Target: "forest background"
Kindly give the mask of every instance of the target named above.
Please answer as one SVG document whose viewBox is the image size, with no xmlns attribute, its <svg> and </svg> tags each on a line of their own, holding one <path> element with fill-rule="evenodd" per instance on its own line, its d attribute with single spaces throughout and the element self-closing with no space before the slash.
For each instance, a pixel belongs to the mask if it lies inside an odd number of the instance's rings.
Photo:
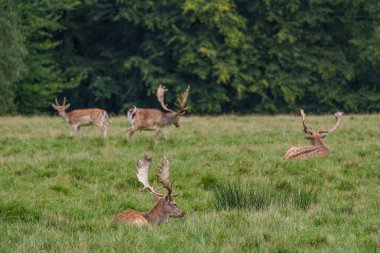
<svg viewBox="0 0 380 253">
<path fill-rule="evenodd" d="M 197 114 L 240 113 L 283 113 L 296 112 L 300 107 L 310 112 L 321 113 L 339 110 L 352 113 L 380 112 L 380 2 L 376 0 L 159 0 L 63 0 L 59 1 L 41 0 L 0 0 L 0 114 L 41 114 L 54 112 L 50 105 L 56 96 L 60 99 L 67 97 L 73 108 L 99 107 L 115 114 L 121 114 L 134 105 L 141 107 L 159 107 L 154 97 L 157 86 L 163 83 L 169 90 L 166 101 L 171 105 L 189 83 L 191 88 L 188 102 L 192 112 Z"/>
</svg>

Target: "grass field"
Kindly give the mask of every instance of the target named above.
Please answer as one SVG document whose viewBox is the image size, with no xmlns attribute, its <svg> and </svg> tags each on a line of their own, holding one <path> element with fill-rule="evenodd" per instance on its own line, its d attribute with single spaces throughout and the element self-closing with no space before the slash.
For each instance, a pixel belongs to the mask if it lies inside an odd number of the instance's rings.
<svg viewBox="0 0 380 253">
<path fill-rule="evenodd" d="M 341 127 L 325 139 L 326 145 L 333 151 L 330 157 L 299 161 L 285 161 L 281 158 L 289 147 L 308 144 L 303 137 L 299 116 L 253 116 L 187 117 L 182 120 L 180 128 L 171 127 L 164 129 L 165 137 L 154 143 L 151 131 L 138 132 L 130 142 L 125 139 L 125 132 L 128 125 L 125 117 L 112 118 L 107 139 L 98 138 L 98 130 L 94 127 L 83 128 L 81 138 L 70 138 L 68 125 L 59 117 L 0 117 L 0 252 L 7 252 L 257 252 L 380 252 L 380 115 L 344 115 Z M 147 192 L 138 192 L 141 187 L 134 174 L 135 163 L 143 153 L 153 156 L 154 170 L 165 154 L 171 164 L 171 180 L 174 184 L 174 190 L 182 194 L 176 198 L 178 204 L 186 213 L 185 219 L 173 219 L 156 229 L 134 227 L 110 224 L 114 215 L 126 209 L 148 210 L 155 204 Z M 264 196 L 269 202 L 261 208 L 245 208 L 224 210 L 216 207 L 214 193 L 224 185 L 241 185 L 259 192 L 265 192 Z M 316 128 L 328 128 L 334 124 L 334 116 L 308 116 L 308 126 Z M 312 189 L 316 196 L 309 206 L 301 207 L 295 204 L 297 200 L 294 193 Z M 279 196 L 291 196 L 281 201 L 274 201 Z"/>
</svg>

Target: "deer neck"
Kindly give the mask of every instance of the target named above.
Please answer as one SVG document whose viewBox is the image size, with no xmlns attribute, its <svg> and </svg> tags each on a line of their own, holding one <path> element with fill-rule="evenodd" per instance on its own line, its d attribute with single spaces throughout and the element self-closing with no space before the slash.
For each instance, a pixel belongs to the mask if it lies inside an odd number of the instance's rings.
<svg viewBox="0 0 380 253">
<path fill-rule="evenodd" d="M 312 146 L 319 147 L 325 147 L 325 145 L 322 140 L 321 137 L 316 138 L 310 139 L 310 142 Z"/>
<path fill-rule="evenodd" d="M 70 124 L 70 118 L 71 112 L 67 112 L 63 111 L 63 113 L 61 115 L 63 118 L 65 122 L 69 122 Z"/>
<path fill-rule="evenodd" d="M 161 200 L 157 202 L 157 203 L 148 213 L 144 214 L 144 216 L 150 224 L 155 225 L 159 225 L 159 224 L 167 222 L 167 221 L 169 217 L 169 213 L 165 212 L 164 209 L 164 202 Z"/>
<path fill-rule="evenodd" d="M 165 125 L 169 125 L 172 124 L 178 120 L 179 114 L 175 112 L 166 112 L 168 113 L 164 113 L 164 123 Z"/>
</svg>

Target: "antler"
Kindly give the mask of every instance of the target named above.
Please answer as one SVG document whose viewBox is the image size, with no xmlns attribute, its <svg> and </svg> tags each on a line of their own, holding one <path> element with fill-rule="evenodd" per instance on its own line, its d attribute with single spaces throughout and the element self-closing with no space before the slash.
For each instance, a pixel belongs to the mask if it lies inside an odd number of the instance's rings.
<svg viewBox="0 0 380 253">
<path fill-rule="evenodd" d="M 187 88 L 178 99 L 177 103 L 175 104 L 178 109 L 180 114 L 184 114 L 188 109 L 186 106 L 185 108 L 189 92 L 190 86 L 189 84 Z"/>
<path fill-rule="evenodd" d="M 336 112 L 334 115 L 336 119 L 336 121 L 335 125 L 331 128 L 327 130 L 324 130 L 318 132 L 321 134 L 325 134 L 325 135 L 334 131 L 338 128 L 341 123 L 343 112 Z"/>
<path fill-rule="evenodd" d="M 143 185 L 144 187 L 140 190 L 142 191 L 146 189 L 147 189 L 152 193 L 159 196 L 163 197 L 164 195 L 157 193 L 150 185 L 148 181 L 149 177 L 150 166 L 152 161 L 152 158 L 150 158 L 146 155 L 145 155 L 137 162 L 136 167 L 136 175 L 138 179 Z"/>
<path fill-rule="evenodd" d="M 165 103 L 164 102 L 164 93 L 168 90 L 165 87 L 165 86 L 160 85 L 157 91 L 156 95 L 159 102 L 164 109 L 171 112 L 175 112 L 173 110 L 169 109 Z"/>
<path fill-rule="evenodd" d="M 157 174 L 157 178 L 160 183 L 162 183 L 163 187 L 163 188 L 167 189 L 168 193 L 168 196 L 171 196 L 172 190 L 172 185 L 170 184 L 169 177 L 169 162 L 165 157 L 159 170 Z"/>
<path fill-rule="evenodd" d="M 305 118 L 306 116 L 303 110 L 304 109 L 300 109 L 301 116 L 302 120 L 303 128 L 305 133 L 313 134 L 313 131 L 308 129 L 306 125 L 305 124 Z"/>
<path fill-rule="evenodd" d="M 64 106 L 66 103 L 66 97 L 64 97 L 64 101 L 62 105 L 59 104 L 57 98 L 55 98 L 55 101 L 56 105 L 60 106 Z"/>
</svg>

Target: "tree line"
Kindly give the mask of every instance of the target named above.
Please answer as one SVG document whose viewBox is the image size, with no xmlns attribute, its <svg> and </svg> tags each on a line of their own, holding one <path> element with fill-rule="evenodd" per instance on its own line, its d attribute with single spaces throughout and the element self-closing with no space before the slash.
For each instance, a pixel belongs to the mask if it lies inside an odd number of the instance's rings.
<svg viewBox="0 0 380 253">
<path fill-rule="evenodd" d="M 98 107 L 116 114 L 123 113 L 134 105 L 141 107 L 159 107 L 154 95 L 159 84 L 164 84 L 169 90 L 165 99 L 172 104 L 189 83 L 191 87 L 188 103 L 193 113 L 282 113 L 295 112 L 300 108 L 317 113 L 340 110 L 347 112 L 379 112 L 380 107 L 380 5 L 377 0 L 134 0 L 63 0 L 59 1 L 41 0 L 0 0 L 0 114 L 31 114 L 52 112 L 51 103 L 56 98 L 67 97 L 73 108 Z"/>
</svg>

